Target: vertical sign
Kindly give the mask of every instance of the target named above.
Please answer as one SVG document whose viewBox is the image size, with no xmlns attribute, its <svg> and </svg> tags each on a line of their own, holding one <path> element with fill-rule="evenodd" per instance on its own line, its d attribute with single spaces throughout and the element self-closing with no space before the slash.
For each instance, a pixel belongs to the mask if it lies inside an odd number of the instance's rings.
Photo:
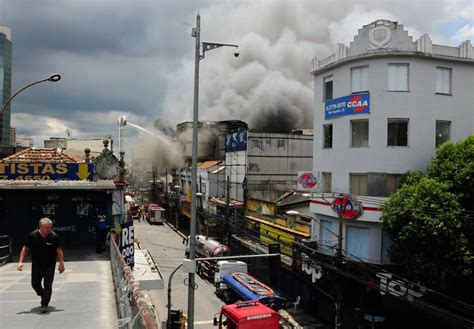
<svg viewBox="0 0 474 329">
<path fill-rule="evenodd" d="M 133 222 L 127 222 L 121 225 L 121 231 L 119 237 L 119 248 L 121 253 L 124 258 L 126 264 L 132 268 L 133 268 L 134 264 L 134 229 Z"/>
</svg>

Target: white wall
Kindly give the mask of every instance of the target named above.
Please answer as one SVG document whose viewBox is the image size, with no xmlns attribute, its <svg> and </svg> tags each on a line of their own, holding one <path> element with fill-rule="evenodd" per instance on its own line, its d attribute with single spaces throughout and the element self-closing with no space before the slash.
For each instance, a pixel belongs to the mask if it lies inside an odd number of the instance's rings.
<svg viewBox="0 0 474 329">
<path fill-rule="evenodd" d="M 451 140 L 457 141 L 466 137 L 474 131 L 474 100 L 472 90 L 474 90 L 474 63 L 469 64 L 417 58 L 392 56 L 383 58 L 365 59 L 345 64 L 319 75 L 315 79 L 315 121 L 314 125 L 317 132 L 314 139 L 314 170 L 332 172 L 332 183 L 333 191 L 349 193 L 349 172 L 371 172 L 404 173 L 409 170 L 425 171 L 428 163 L 435 154 L 435 120 L 451 121 Z M 333 74 L 334 98 L 350 95 L 350 67 L 369 65 L 370 114 L 352 115 L 326 120 L 324 118 L 324 104 L 322 96 L 323 87 L 322 82 L 323 77 Z M 387 81 L 388 63 L 409 63 L 409 92 L 387 92 Z M 387 118 L 408 118 L 408 147 L 387 147 Z M 350 147 L 350 120 L 369 119 L 369 146 L 356 148 Z M 452 96 L 436 94 L 436 66 L 452 67 Z M 333 148 L 323 150 L 323 124 L 333 123 Z"/>
</svg>

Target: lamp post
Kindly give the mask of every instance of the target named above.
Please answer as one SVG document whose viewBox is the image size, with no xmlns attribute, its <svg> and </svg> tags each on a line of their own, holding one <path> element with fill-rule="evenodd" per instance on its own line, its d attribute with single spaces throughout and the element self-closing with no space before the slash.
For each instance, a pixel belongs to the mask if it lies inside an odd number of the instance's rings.
<svg viewBox="0 0 474 329">
<path fill-rule="evenodd" d="M 204 42 L 202 44 L 203 49 L 201 54 L 200 27 L 200 15 L 198 14 L 196 18 L 196 27 L 192 29 L 192 37 L 195 37 L 196 41 L 195 46 L 195 65 L 194 88 L 193 120 L 192 151 L 192 165 L 191 182 L 192 186 L 191 203 L 191 217 L 190 228 L 189 251 L 188 259 L 195 260 L 195 247 L 196 243 L 195 239 L 196 233 L 196 219 L 197 211 L 196 207 L 197 165 L 198 123 L 198 109 L 199 87 L 199 61 L 205 58 L 205 52 L 224 46 L 228 46 L 237 48 L 239 45 L 231 44 Z M 195 275 L 194 271 L 189 273 L 188 290 L 188 314 L 187 325 L 188 329 L 194 329 L 194 303 Z M 239 53 L 237 51 L 233 53 L 237 57 Z"/>
<path fill-rule="evenodd" d="M 48 81 L 55 82 L 59 81 L 62 77 L 58 74 L 54 74 L 47 78 L 46 78 L 36 81 L 30 83 L 24 86 L 15 92 L 3 105 L 0 111 L 0 114 L 4 111 L 14 98 L 20 93 L 26 89 L 34 85 L 44 82 Z"/>
<path fill-rule="evenodd" d="M 120 116 L 118 120 L 119 132 L 118 138 L 119 142 L 119 152 L 123 151 L 122 148 L 123 147 L 122 132 L 123 127 L 125 127 L 127 123 L 126 117 L 124 116 Z"/>
</svg>

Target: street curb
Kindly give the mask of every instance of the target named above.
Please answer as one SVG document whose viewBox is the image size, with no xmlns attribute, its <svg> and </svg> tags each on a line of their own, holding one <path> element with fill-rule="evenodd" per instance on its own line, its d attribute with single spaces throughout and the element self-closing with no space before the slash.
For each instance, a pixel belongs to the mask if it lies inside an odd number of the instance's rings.
<svg viewBox="0 0 474 329">
<path fill-rule="evenodd" d="M 187 239 L 188 237 L 176 229 L 172 224 L 168 223 L 168 221 L 165 221 L 166 224 L 174 231 L 184 239 Z"/>
</svg>

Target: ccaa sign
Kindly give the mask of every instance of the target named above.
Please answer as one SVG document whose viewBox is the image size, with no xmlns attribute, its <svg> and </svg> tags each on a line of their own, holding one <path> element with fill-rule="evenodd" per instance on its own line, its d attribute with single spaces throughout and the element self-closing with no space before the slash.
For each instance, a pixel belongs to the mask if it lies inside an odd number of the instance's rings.
<svg viewBox="0 0 474 329">
<path fill-rule="evenodd" d="M 343 116 L 358 114 L 370 113 L 370 94 L 366 93 L 360 94 L 355 94 L 334 99 L 325 102 L 325 119 L 330 119 Z"/>
</svg>

